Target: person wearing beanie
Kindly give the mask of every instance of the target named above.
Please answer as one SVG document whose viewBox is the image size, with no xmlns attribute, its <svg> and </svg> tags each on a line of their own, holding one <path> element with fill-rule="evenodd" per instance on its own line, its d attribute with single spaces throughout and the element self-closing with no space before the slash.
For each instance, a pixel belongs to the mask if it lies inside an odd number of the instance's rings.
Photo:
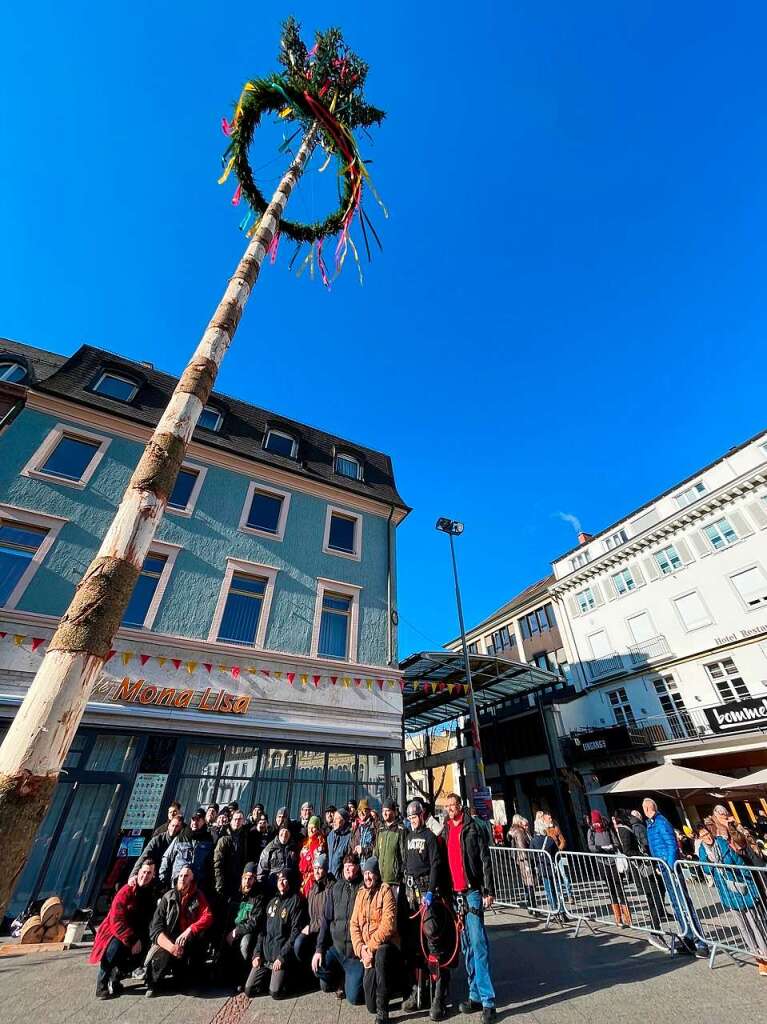
<svg viewBox="0 0 767 1024">
<path fill-rule="evenodd" d="M 262 928 L 264 913 L 264 899 L 261 887 L 257 881 L 257 866 L 255 862 L 247 862 L 243 869 L 238 893 L 229 898 L 226 909 L 226 929 L 221 949 L 222 966 L 238 987 L 242 985 L 249 971 L 258 936 Z"/>
<path fill-rule="evenodd" d="M 307 922 L 307 908 L 306 901 L 297 890 L 297 880 L 294 869 L 282 868 L 276 872 L 277 894 L 270 899 L 266 907 L 265 922 L 259 933 L 244 990 L 249 997 L 268 993 L 275 999 L 284 998 L 291 984 L 295 984 L 298 966 L 294 950 L 295 942 Z"/>
<path fill-rule="evenodd" d="M 237 810 L 231 815 L 229 831 L 220 838 L 215 847 L 213 859 L 214 867 L 215 889 L 219 900 L 225 903 L 238 893 L 244 865 L 247 859 L 247 832 L 245 828 L 245 818 L 242 811 Z"/>
<path fill-rule="evenodd" d="M 350 1005 L 361 1005 L 363 1001 L 363 963 L 355 956 L 350 933 L 350 923 L 357 895 L 363 882 L 358 857 L 354 852 L 347 852 L 344 857 L 340 876 L 327 893 L 323 916 L 311 965 L 320 982 L 322 992 L 335 992 L 339 999 L 345 995 Z"/>
<path fill-rule="evenodd" d="M 328 895 L 335 881 L 328 873 L 328 858 L 326 852 L 318 851 L 314 858 L 310 885 L 304 885 L 309 920 L 296 940 L 294 951 L 299 962 L 308 973 L 316 949 L 317 941 L 323 918 Z"/>
<path fill-rule="evenodd" d="M 402 881 L 402 871 L 405 830 L 397 815 L 397 805 L 393 799 L 388 798 L 383 801 L 382 808 L 382 820 L 378 830 L 374 848 L 374 854 L 379 860 L 382 881 L 394 887 L 395 902 L 398 897 L 399 885 Z"/>
<path fill-rule="evenodd" d="M 290 869 L 294 868 L 297 862 L 297 856 L 290 827 L 288 821 L 283 821 L 275 838 L 264 848 L 258 863 L 258 880 L 264 885 L 267 892 L 272 893 L 276 890 L 277 872 L 286 868 Z"/>
<path fill-rule="evenodd" d="M 329 861 L 328 868 L 330 873 L 337 879 L 341 878 L 343 858 L 350 849 L 351 837 L 351 830 L 349 824 L 349 818 L 346 809 L 339 809 L 334 812 L 332 830 L 327 836 L 327 849 Z"/>
<path fill-rule="evenodd" d="M 183 867 L 188 866 L 192 868 L 196 887 L 200 889 L 207 895 L 212 891 L 212 868 L 214 841 L 205 822 L 205 810 L 200 807 L 192 815 L 189 823 L 171 842 L 162 858 L 159 874 L 160 881 L 165 891 L 174 886 Z"/>
<path fill-rule="evenodd" d="M 373 853 L 377 834 L 376 824 L 371 814 L 367 799 L 361 799 L 357 805 L 358 819 L 352 831 L 351 842 L 351 847 L 363 861 Z"/>
<path fill-rule="evenodd" d="M 300 851 L 298 867 L 301 878 L 301 894 L 307 897 L 314 881 L 313 869 L 315 859 L 318 853 L 327 853 L 327 842 L 321 827 L 319 816 L 313 815 L 307 822 L 307 835 Z"/>
<path fill-rule="evenodd" d="M 369 1012 L 375 1015 L 376 1024 L 385 1024 L 389 1019 L 389 1005 L 390 995 L 395 983 L 395 975 L 401 963 L 396 922 L 396 902 L 391 887 L 381 881 L 380 866 L 377 858 L 371 855 L 363 864 L 363 886 L 357 895 L 350 924 L 350 935 L 355 956 L 361 961 L 363 969 L 363 989 L 366 1006 Z"/>
</svg>

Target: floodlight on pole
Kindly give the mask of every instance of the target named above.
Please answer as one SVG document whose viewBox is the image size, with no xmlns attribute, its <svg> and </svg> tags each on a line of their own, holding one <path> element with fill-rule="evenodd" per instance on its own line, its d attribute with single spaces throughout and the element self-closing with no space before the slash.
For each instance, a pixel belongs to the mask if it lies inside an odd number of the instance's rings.
<svg viewBox="0 0 767 1024">
<path fill-rule="evenodd" d="M 464 524 L 446 517 L 440 517 L 437 521 L 435 527 L 439 532 L 446 533 L 449 538 L 460 632 L 462 647 L 467 688 L 467 695 L 471 720 L 472 744 L 475 750 L 476 770 L 479 787 L 484 788 L 486 784 L 480 737 L 479 721 L 474 694 L 468 648 L 466 640 L 463 612 L 453 537 L 463 534 Z"/>
</svg>

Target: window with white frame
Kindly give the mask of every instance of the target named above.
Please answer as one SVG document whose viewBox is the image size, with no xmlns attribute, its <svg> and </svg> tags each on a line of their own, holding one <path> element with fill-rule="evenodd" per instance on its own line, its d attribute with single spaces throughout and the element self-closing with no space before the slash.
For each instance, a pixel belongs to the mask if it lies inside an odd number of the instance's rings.
<svg viewBox="0 0 767 1024">
<path fill-rule="evenodd" d="M 334 466 L 336 474 L 352 479 L 357 480 L 362 479 L 362 470 L 360 462 L 354 457 L 346 454 L 338 453 L 335 457 L 335 462 Z"/>
<path fill-rule="evenodd" d="M 571 569 L 575 570 L 587 564 L 589 560 L 589 556 L 588 551 L 583 551 L 574 556 L 570 559 Z"/>
<path fill-rule="evenodd" d="M 271 567 L 229 558 L 209 635 L 209 640 L 255 647 L 264 649 L 270 607 L 278 569 Z"/>
<path fill-rule="evenodd" d="M 697 591 L 693 591 L 673 599 L 673 604 L 685 630 L 690 631 L 709 625 L 712 620 L 709 612 Z"/>
<path fill-rule="evenodd" d="M 23 475 L 82 489 L 89 482 L 111 442 L 111 438 L 59 424 L 51 432 L 29 461 L 22 471 Z"/>
<path fill-rule="evenodd" d="M 576 594 L 576 599 L 580 613 L 585 613 L 596 608 L 596 602 L 594 594 L 591 588 L 587 587 Z"/>
<path fill-rule="evenodd" d="M 706 493 L 706 488 L 703 482 L 699 481 L 677 494 L 675 499 L 679 508 L 684 508 L 691 504 L 704 494 Z"/>
<path fill-rule="evenodd" d="M 599 630 L 589 635 L 588 639 L 591 650 L 592 657 L 596 659 L 601 659 L 609 657 L 613 654 L 610 644 L 608 636 L 605 630 Z"/>
<path fill-rule="evenodd" d="M 320 578 L 317 587 L 317 595 L 311 643 L 311 656 L 354 662 L 357 661 L 357 640 L 359 613 L 359 597 L 361 588 L 343 582 Z"/>
<path fill-rule="evenodd" d="M 690 713 L 685 704 L 673 675 L 669 674 L 653 679 L 653 686 L 666 717 L 673 739 L 684 739 L 694 737 L 696 732 Z"/>
<path fill-rule="evenodd" d="M 8 608 L 15 607 L 40 566 L 67 520 L 60 517 L 18 509 L 8 505 L 0 504 L 0 606 Z"/>
<path fill-rule="evenodd" d="M 94 392 L 126 403 L 131 401 L 135 396 L 138 390 L 138 385 L 131 379 L 105 370 L 97 379 L 91 388 Z"/>
<path fill-rule="evenodd" d="M 603 546 L 606 551 L 619 546 L 628 541 L 628 535 L 626 530 L 622 528 L 603 540 Z"/>
<path fill-rule="evenodd" d="M 274 454 L 290 458 L 295 458 L 297 453 L 297 440 L 292 436 L 282 431 L 270 429 L 267 434 L 264 444 L 264 449 Z"/>
<path fill-rule="evenodd" d="M 661 574 L 670 574 L 682 568 L 683 564 L 676 548 L 674 545 L 669 545 L 654 553 L 654 557 Z"/>
<path fill-rule="evenodd" d="M 740 598 L 747 607 L 756 607 L 767 603 L 767 577 L 760 566 L 752 566 L 729 576 Z"/>
<path fill-rule="evenodd" d="M 636 719 L 625 689 L 622 687 L 615 690 L 609 691 L 607 693 L 608 700 L 612 710 L 616 724 L 631 728 L 636 727 Z"/>
<path fill-rule="evenodd" d="M 207 468 L 184 464 L 179 471 L 174 487 L 168 499 L 167 508 L 171 512 L 190 515 L 193 511 L 202 486 L 203 481 Z"/>
<path fill-rule="evenodd" d="M 290 493 L 274 489 L 252 481 L 248 488 L 240 522 L 240 529 L 277 540 L 283 540 L 290 501 Z"/>
<path fill-rule="evenodd" d="M 19 383 L 24 380 L 27 375 L 27 371 L 25 367 L 17 362 L 9 361 L 0 361 L 0 381 L 12 383 Z"/>
<path fill-rule="evenodd" d="M 197 426 L 216 433 L 220 428 L 222 421 L 222 415 L 218 410 L 209 406 L 203 408 L 198 421 Z"/>
<path fill-rule="evenodd" d="M 750 693 L 746 684 L 740 675 L 732 658 L 727 658 L 722 660 L 706 664 L 705 668 L 714 686 L 718 696 L 725 703 L 737 701 L 750 698 Z"/>
<path fill-rule="evenodd" d="M 126 627 L 139 628 L 144 628 L 167 563 L 167 556 L 159 553 L 150 552 L 145 558 L 141 572 L 135 586 L 122 620 L 122 625 Z"/>
<path fill-rule="evenodd" d="M 703 531 L 714 550 L 719 550 L 736 542 L 738 537 L 735 531 L 726 518 L 722 518 L 704 527 Z"/>
<path fill-rule="evenodd" d="M 328 506 L 326 517 L 323 546 L 323 552 L 330 554 L 360 560 L 361 552 L 362 517 L 358 515 L 339 508 Z"/>
<path fill-rule="evenodd" d="M 620 595 L 630 592 L 636 588 L 636 582 L 632 574 L 630 569 L 626 568 L 612 575 L 612 579 L 616 592 Z"/>
<path fill-rule="evenodd" d="M 626 622 L 632 637 L 635 645 L 645 644 L 649 641 L 655 639 L 657 633 L 650 614 L 645 610 L 627 618 Z"/>
</svg>

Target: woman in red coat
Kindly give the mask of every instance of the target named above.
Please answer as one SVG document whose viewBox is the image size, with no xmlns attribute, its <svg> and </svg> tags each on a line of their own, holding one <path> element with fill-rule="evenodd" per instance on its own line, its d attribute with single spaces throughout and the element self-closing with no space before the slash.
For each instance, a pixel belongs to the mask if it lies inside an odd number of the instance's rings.
<svg viewBox="0 0 767 1024">
<path fill-rule="evenodd" d="M 156 866 L 152 860 L 143 864 L 138 873 L 119 889 L 114 898 L 107 916 L 98 928 L 89 961 L 100 965 L 96 987 L 96 998 L 105 999 L 119 995 L 121 990 L 120 976 L 128 971 L 131 965 L 148 946 L 148 931 L 156 901 L 154 886 Z"/>
<path fill-rule="evenodd" d="M 313 815 L 307 823 L 307 837 L 301 849 L 299 860 L 299 870 L 301 877 L 301 894 L 307 896 L 314 881 L 313 869 L 315 854 L 327 852 L 327 841 L 322 831 L 319 817 Z"/>
</svg>

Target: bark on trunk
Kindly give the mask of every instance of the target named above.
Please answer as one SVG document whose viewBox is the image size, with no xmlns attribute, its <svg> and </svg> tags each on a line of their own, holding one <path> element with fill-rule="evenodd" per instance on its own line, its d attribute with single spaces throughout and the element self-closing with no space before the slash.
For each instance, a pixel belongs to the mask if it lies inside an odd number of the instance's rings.
<svg viewBox="0 0 767 1024">
<path fill-rule="evenodd" d="M 98 552 L 75 591 L 75 596 L 60 622 L 34 680 L 0 749 L 0 921 L 28 856 L 39 824 L 48 808 L 60 770 L 84 711 L 89 695 L 122 618 L 171 493 L 190 438 L 213 387 L 220 364 L 232 340 L 289 197 L 316 142 L 316 124 L 307 131 L 297 155 L 279 185 L 210 322 L 142 456 Z"/>
</svg>

